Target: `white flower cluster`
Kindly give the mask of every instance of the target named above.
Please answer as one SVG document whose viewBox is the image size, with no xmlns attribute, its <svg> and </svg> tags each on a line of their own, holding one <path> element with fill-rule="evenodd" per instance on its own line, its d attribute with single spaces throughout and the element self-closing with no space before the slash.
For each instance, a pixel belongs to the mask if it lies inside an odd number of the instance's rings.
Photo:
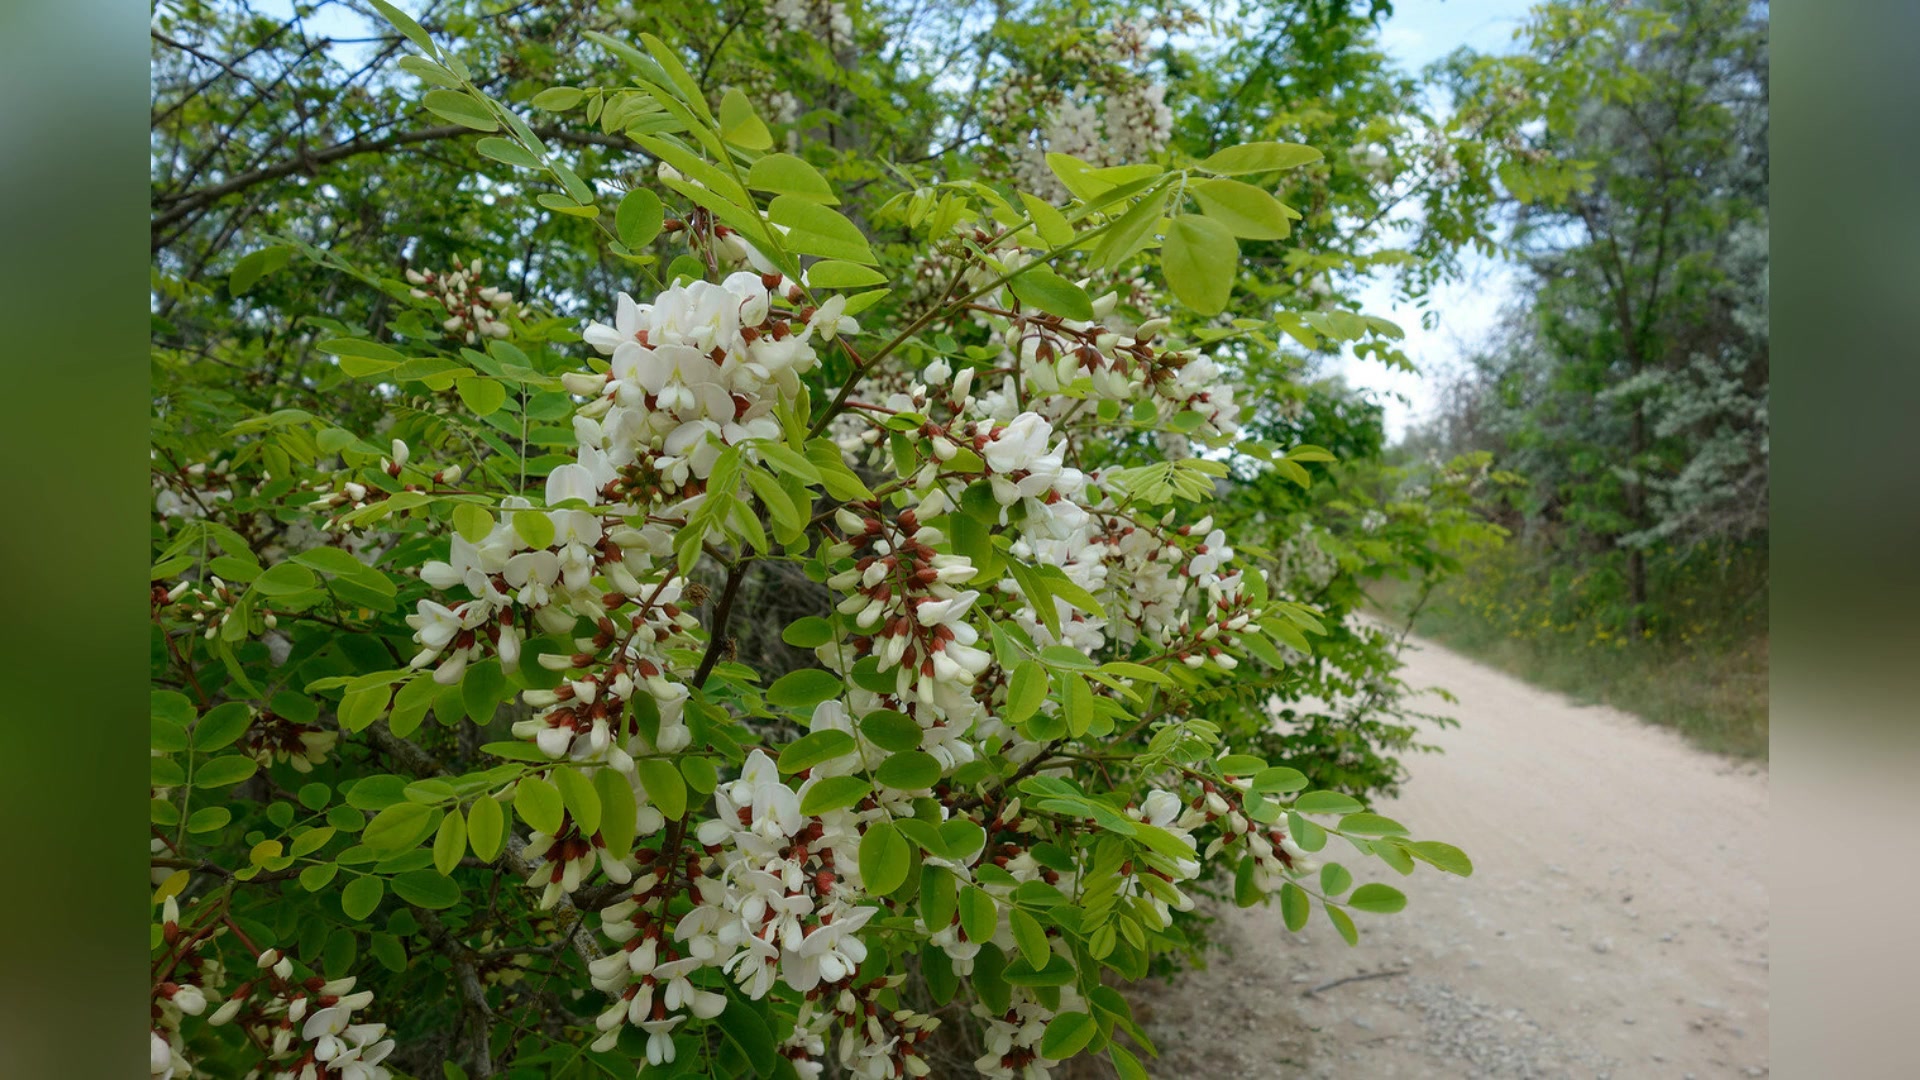
<svg viewBox="0 0 1920 1080">
<path fill-rule="evenodd" d="M 671 553 L 674 533 L 707 497 L 706 484 L 723 447 L 781 434 L 773 405 L 800 392 L 799 377 L 818 363 L 813 342 L 859 331 L 840 299 L 796 312 L 775 305 L 798 291 L 790 284 L 742 271 L 717 284 L 697 282 L 667 290 L 648 305 L 621 294 L 613 326 L 594 323 L 584 338 L 609 360 L 606 369 L 570 374 L 562 379 L 570 391 L 588 399 L 575 415 L 576 457 L 547 476 L 544 510 L 517 496 L 502 501 L 503 519 L 478 543 L 455 535 L 448 560 L 425 565 L 422 578 L 439 589 L 464 588 L 470 599 L 446 604 L 425 600 L 409 619 L 420 647 L 413 666 L 435 665 L 439 681 L 456 683 L 468 662 L 492 650 L 509 671 L 517 667 L 528 626 L 565 634 L 584 616 L 601 630 L 583 649 L 605 650 L 619 639 L 622 653 L 593 683 L 568 682 L 539 704 L 591 714 L 603 690 L 622 702 L 641 686 L 660 702 L 663 738 L 675 725 L 671 713 L 686 693 L 667 678 L 664 652 L 693 622 L 675 606 L 685 584 L 657 574 L 655 559 Z M 539 739 L 557 757 L 593 760 L 612 745 L 589 715 L 546 724 L 590 736 L 590 754 L 556 734 Z M 513 519 L 520 514 L 543 516 L 553 539 L 536 547 Z M 617 626 L 610 612 L 638 604 Z"/>
<path fill-rule="evenodd" d="M 1218 833 L 1201 854 L 1209 860 L 1224 849 L 1239 847 L 1255 861 L 1255 885 L 1263 891 L 1275 891 L 1289 879 L 1317 869 L 1307 853 L 1288 834 L 1282 818 L 1270 824 L 1263 824 L 1245 814 L 1244 798 L 1252 783 L 1251 778 L 1237 778 L 1223 786 L 1208 782 L 1202 784 L 1202 791 L 1173 823 L 1176 828 L 1188 831 L 1211 825 Z"/>
<path fill-rule="evenodd" d="M 878 806 L 804 815 L 799 808 L 808 791 L 831 771 L 823 767 L 794 789 L 783 781 L 770 757 L 755 749 L 737 778 L 715 791 L 716 817 L 700 823 L 694 834 L 700 851 L 681 862 L 667 861 L 632 881 L 632 894 L 601 912 L 603 933 L 621 947 L 590 966 L 594 984 L 616 1000 L 598 1019 L 600 1050 L 613 1046 L 623 1025 L 634 1025 L 648 1034 L 647 1058 L 653 1065 L 675 1060 L 672 1031 L 689 1017 L 710 1019 L 726 1008 L 726 996 L 710 987 L 729 978 L 751 999 L 763 998 L 778 982 L 805 997 L 797 1043 L 788 1048 L 804 1076 L 820 1074 L 805 1046 L 824 1054 L 826 1031 L 838 1021 L 845 1029 L 836 1043 L 841 1064 L 858 1077 L 926 1076 L 929 1068 L 914 1047 L 935 1022 L 904 1011 L 882 1020 L 853 1002 L 872 996 L 875 986 L 855 986 L 855 974 L 868 953 L 859 933 L 880 909 L 857 902 L 862 898 L 858 853 L 865 827 L 887 816 Z M 671 896 L 691 894 L 696 906 L 675 921 L 666 914 Z"/>
<path fill-rule="evenodd" d="M 447 312 L 441 326 L 450 335 L 468 345 L 475 345 L 486 339 L 506 338 L 511 330 L 503 320 L 515 312 L 512 293 L 478 284 L 484 265 L 478 258 L 466 265 L 455 256 L 453 271 L 442 272 L 406 269 L 406 278 L 414 287 L 409 292 L 417 299 L 436 299 Z"/>
<path fill-rule="evenodd" d="M 206 1018 L 214 1027 L 238 1022 L 256 1045 L 265 1049 L 271 1066 L 265 1075 L 273 1080 L 389 1080 L 391 1072 L 381 1064 L 395 1047 L 382 1023 L 355 1022 L 354 1014 L 372 1003 L 371 991 L 354 991 L 355 979 L 296 978 L 292 959 L 270 948 L 255 959 L 261 976 L 240 986 Z M 182 1016 L 201 1016 L 218 998 L 215 988 L 225 979 L 213 957 L 187 943 L 180 958 L 194 968 L 197 982 L 162 981 L 156 989 L 150 1038 L 150 1070 L 153 1080 L 171 1080 L 195 1076 L 195 1067 L 185 1056 L 179 1028 Z M 172 897 L 166 899 L 162 926 L 169 942 L 179 941 L 178 907 Z"/>
<path fill-rule="evenodd" d="M 769 41 L 776 43 L 789 33 L 823 41 L 831 47 L 843 46 L 851 42 L 853 27 L 844 0 L 768 0 L 766 6 L 769 17 Z"/>
<path fill-rule="evenodd" d="M 1188 412 L 1204 418 L 1191 431 L 1212 438 L 1230 438 L 1239 431 L 1239 410 L 1231 384 L 1209 356 L 1155 346 L 1166 320 L 1149 319 L 1128 334 L 1109 329 L 1100 321 L 1088 323 L 1009 312 L 993 317 L 1007 375 L 996 389 L 975 393 L 972 368 L 955 373 L 941 360 L 884 399 L 885 410 L 952 418 L 932 426 L 930 459 L 910 481 L 922 516 L 933 517 L 959 501 L 968 479 L 941 475 L 941 465 L 963 449 L 979 455 L 1001 512 L 1000 522 L 1014 528 L 1013 556 L 1033 564 L 1059 567 L 1071 582 L 1099 598 L 1108 615 L 1100 618 L 1054 598 L 1061 633 L 1055 636 L 1031 607 L 1014 616 L 1039 644 L 1066 644 L 1089 654 L 1112 642 L 1127 644 L 1144 639 L 1165 650 L 1186 642 L 1183 659 L 1190 664 L 1235 665 L 1216 639 L 1245 629 L 1254 617 L 1240 593 L 1239 575 L 1227 572 L 1234 553 L 1208 517 L 1188 525 L 1135 518 L 1116 473 L 1086 474 L 1069 463 L 1077 457 L 1072 429 L 1093 430 L 1087 399 L 1151 404 L 1159 423 Z M 892 467 L 883 429 L 863 415 L 843 420 L 835 431 L 844 449 L 878 470 Z M 887 613 L 880 600 L 899 591 L 889 566 L 857 562 L 860 589 L 841 608 L 847 614 Z M 852 542 L 882 525 L 870 520 L 840 522 Z M 1117 297 L 1109 292 L 1094 302 L 1096 321 L 1112 315 Z M 1017 597 L 1020 587 L 1008 577 L 989 586 Z M 896 620 L 880 624 L 883 639 L 908 629 Z M 828 584 L 845 590 L 855 583 L 844 573 Z M 1200 594 L 1207 619 L 1196 624 L 1193 609 Z M 891 666 L 892 651 L 877 651 L 884 669 Z M 865 639 L 855 640 L 857 651 L 871 647 Z"/>
<path fill-rule="evenodd" d="M 355 1023 L 352 1015 L 372 1002 L 371 991 L 355 992 L 353 976 L 330 981 L 316 977 L 295 981 L 290 959 L 271 948 L 257 958 L 257 964 L 266 974 L 271 993 L 240 1020 L 259 1044 L 268 1046 L 274 1065 L 268 1080 L 388 1080 L 392 1073 L 380 1064 L 395 1048 L 382 1023 Z M 245 993 L 238 993 L 209 1021 L 217 1025 L 234 1020 L 249 1002 Z"/>
<path fill-rule="evenodd" d="M 576 459 L 550 472 L 544 508 L 513 498 L 484 538 L 453 537 L 447 561 L 427 563 L 422 579 L 463 599 L 423 600 L 410 620 L 420 649 L 413 662 L 448 683 L 488 652 L 514 667 L 533 628 L 570 639 L 575 652 L 539 657 L 562 681 L 524 697 L 538 711 L 513 729 L 551 760 L 624 775 L 639 807 L 635 835 L 663 841 L 618 852 L 565 818 L 556 834 L 535 833 L 525 852 L 547 907 L 597 873 L 628 890 L 601 914 L 601 932 L 619 948 L 590 965 L 594 984 L 613 999 L 597 1020 L 604 1049 L 629 1025 L 645 1033 L 649 1062 L 673 1062 L 680 1027 L 724 1011 L 726 981 L 754 1000 L 782 988 L 801 999 L 799 1025 L 782 1050 L 803 1076 L 818 1076 L 829 1060 L 856 1077 L 927 1076 L 922 1044 L 936 1021 L 876 1002 L 889 977 L 861 974 L 874 906 L 859 855 L 876 827 L 939 808 L 935 824 L 972 839 L 923 858 L 999 903 L 993 945 L 1014 952 L 1011 891 L 1023 882 L 1072 889 L 1080 870 L 1036 860 L 1038 821 L 1023 817 L 1019 800 L 964 809 L 938 797 L 948 774 L 994 749 L 1027 762 L 1049 746 L 1003 720 L 1007 680 L 984 639 L 982 607 L 1003 607 L 1038 645 L 1065 643 L 1087 654 L 1143 642 L 1170 661 L 1231 670 L 1231 641 L 1260 615 L 1212 521 L 1139 518 L 1122 473 L 1083 470 L 1081 444 L 1102 427 L 1088 402 L 1114 401 L 1143 421 L 1199 413 L 1183 426 L 1213 441 L 1238 432 L 1234 393 L 1208 356 L 1159 346 L 1164 319 L 1123 330 L 1110 293 L 1085 324 L 1022 311 L 1010 296 L 982 298 L 989 327 L 1002 350 L 1000 385 L 976 392 L 977 369 L 939 360 L 877 401 L 854 401 L 837 433 L 858 465 L 898 469 L 883 435 L 889 416 L 917 414 L 916 465 L 893 484 L 894 502 L 854 501 L 835 511 L 821 552 L 848 634 L 815 649 L 821 664 L 846 679 L 846 695 L 814 708 L 812 730 L 844 732 L 857 750 L 787 776 L 759 749 L 712 794 L 716 812 L 673 825 L 650 800 L 636 761 L 689 748 L 687 658 L 697 654 L 696 594 L 672 561 L 674 535 L 711 498 L 744 499 L 745 490 L 712 490 L 722 452 L 782 437 L 777 408 L 801 393 L 800 376 L 818 364 L 815 343 L 858 331 L 839 298 L 808 308 L 798 288 L 778 276 L 746 272 L 670 289 L 644 305 L 622 295 L 612 326 L 593 324 L 584 337 L 607 361 L 563 381 L 579 397 Z M 954 512 L 981 479 L 1017 560 L 1060 569 L 1106 609 L 1099 617 L 1056 596 L 1057 636 L 1007 573 L 989 580 L 932 521 Z M 983 1074 L 1040 1080 L 1051 1066 L 1036 1050 L 1051 1010 L 1023 992 L 1006 1015 L 991 1017 Z M 1192 903 L 1178 886 L 1198 873 L 1197 860 L 1146 853 L 1124 868 L 1118 888 L 1162 924 Z M 1159 790 L 1131 813 L 1193 852 L 1201 824 L 1242 842 L 1231 815 Z M 913 753 L 911 776 L 816 813 L 801 813 L 811 791 Z M 986 941 L 969 940 L 957 914 L 950 925 L 922 929 L 964 974 Z M 883 711 L 897 718 L 884 747 L 860 721 Z"/>
<path fill-rule="evenodd" d="M 1061 987 L 1060 1010 L 1047 1008 L 1028 988 L 1015 987 L 1008 1011 L 996 1015 L 979 1003 L 972 1007 L 973 1014 L 985 1021 L 985 1053 L 973 1063 L 979 1074 L 991 1080 L 1045 1080 L 1059 1063 L 1041 1056 L 1039 1048 L 1049 1021 L 1059 1011 L 1085 1009 L 1084 1004 L 1074 987 Z"/>
<path fill-rule="evenodd" d="M 1099 167 L 1145 162 L 1165 148 L 1171 138 L 1173 115 L 1165 100 L 1166 86 L 1150 73 L 1149 28 L 1124 20 L 1107 28 L 1062 62 L 1079 69 L 1083 77 L 1070 83 L 1020 82 L 995 95 L 987 109 L 990 126 L 1011 126 L 1024 132 L 1023 140 L 1007 149 L 1013 159 L 1013 180 L 1023 189 L 1054 202 L 1062 202 L 1069 196 L 1046 162 L 1047 153 L 1063 153 Z"/>
<path fill-rule="evenodd" d="M 166 472 L 156 469 L 152 481 L 154 492 L 154 511 L 162 518 L 203 519 L 217 504 L 230 501 L 232 497 L 229 462 L 223 458 L 213 463 L 195 462 L 182 469 Z"/>
<path fill-rule="evenodd" d="M 181 1025 L 186 1017 L 203 1015 L 210 1001 L 217 1001 L 226 975 L 224 967 L 213 951 L 199 946 L 213 934 L 188 936 L 181 928 L 178 900 L 169 895 L 162 903 L 162 938 L 175 958 L 153 990 L 150 1011 L 150 1073 L 155 1080 L 191 1077 L 194 1070 L 187 1056 Z"/>
<path fill-rule="evenodd" d="M 718 285 L 699 281 L 669 290 L 645 306 L 622 293 L 613 327 L 596 323 L 587 329 L 586 340 L 611 360 L 606 374 L 583 373 L 565 377 L 570 391 L 593 399 L 580 410 L 574 425 L 579 447 L 581 478 L 604 488 L 623 469 L 635 468 L 669 494 L 707 476 L 722 446 L 780 433 L 773 411 L 775 400 L 799 393 L 799 378 L 817 364 L 814 337 L 829 341 L 840 332 L 858 333 L 858 325 L 844 318 L 844 298 L 807 312 L 797 325 L 773 306 L 780 280 L 740 271 Z"/>
</svg>

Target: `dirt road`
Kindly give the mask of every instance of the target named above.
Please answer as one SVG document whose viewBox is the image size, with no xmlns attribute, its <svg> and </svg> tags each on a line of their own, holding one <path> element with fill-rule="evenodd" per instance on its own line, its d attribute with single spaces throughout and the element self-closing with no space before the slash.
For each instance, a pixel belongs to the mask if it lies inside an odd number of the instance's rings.
<svg viewBox="0 0 1920 1080">
<path fill-rule="evenodd" d="M 1692 750 L 1674 735 L 1607 708 L 1578 706 L 1433 645 L 1415 641 L 1408 646 L 1408 682 L 1453 690 L 1460 727 L 1432 735 L 1446 753 L 1415 758 L 1402 796 L 1380 807 L 1422 836 L 1464 847 L 1477 865 L 1472 878 L 1458 879 L 1423 866 L 1407 881 L 1375 861 L 1342 860 L 1363 880 L 1393 881 L 1410 896 L 1407 910 L 1392 916 L 1359 915 L 1361 943 L 1348 949 L 1319 912 L 1299 936 L 1286 932 L 1276 908 L 1224 909 L 1216 931 L 1225 951 L 1170 990 L 1139 988 L 1135 998 L 1163 1055 L 1148 1065 L 1155 1077 L 1691 1077 L 1768 1075 L 1769 902 L 1764 882 L 1768 793 L 1765 771 Z M 1348 976 L 1395 973 L 1304 993 Z"/>
</svg>

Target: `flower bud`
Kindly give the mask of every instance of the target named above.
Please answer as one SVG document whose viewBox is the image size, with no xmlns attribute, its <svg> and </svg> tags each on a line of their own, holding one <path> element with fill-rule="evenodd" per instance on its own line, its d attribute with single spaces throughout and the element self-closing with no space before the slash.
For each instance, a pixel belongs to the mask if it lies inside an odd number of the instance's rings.
<svg viewBox="0 0 1920 1080">
<path fill-rule="evenodd" d="M 584 397 L 592 397 L 601 393 L 606 389 L 608 381 L 606 376 L 595 372 L 575 372 L 567 372 L 560 377 L 564 388 L 571 394 Z"/>
</svg>

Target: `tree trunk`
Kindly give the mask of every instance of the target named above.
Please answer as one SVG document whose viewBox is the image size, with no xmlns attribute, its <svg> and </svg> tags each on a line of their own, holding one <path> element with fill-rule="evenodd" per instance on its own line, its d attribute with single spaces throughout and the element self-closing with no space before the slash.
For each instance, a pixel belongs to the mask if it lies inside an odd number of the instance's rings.
<svg viewBox="0 0 1920 1080">
<path fill-rule="evenodd" d="M 1626 490 L 1627 508 L 1631 529 L 1637 533 L 1647 528 L 1646 511 L 1646 495 L 1641 460 L 1646 450 L 1645 418 L 1643 405 L 1636 400 L 1631 429 L 1631 453 L 1630 460 L 1633 476 Z M 1645 552 L 1641 546 L 1632 546 L 1628 552 L 1628 581 L 1630 610 L 1629 631 L 1637 639 L 1645 633 L 1645 614 L 1648 597 Z"/>
</svg>

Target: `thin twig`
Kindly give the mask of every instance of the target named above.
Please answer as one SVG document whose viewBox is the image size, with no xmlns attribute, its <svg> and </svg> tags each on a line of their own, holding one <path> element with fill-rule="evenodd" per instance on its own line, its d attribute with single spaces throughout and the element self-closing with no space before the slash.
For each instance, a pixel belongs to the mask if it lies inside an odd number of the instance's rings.
<svg viewBox="0 0 1920 1080">
<path fill-rule="evenodd" d="M 724 647 L 733 604 L 739 588 L 752 561 L 752 555 L 744 555 L 732 565 L 714 612 L 710 639 L 700 664 L 692 679 L 692 685 L 696 688 L 702 687 L 719 658 L 719 654 Z"/>
<path fill-rule="evenodd" d="M 1410 968 L 1403 968 L 1355 975 L 1336 980 L 1314 987 L 1303 992 L 1303 997 L 1313 997 L 1322 992 L 1349 983 L 1404 975 L 1409 973 Z"/>
</svg>

